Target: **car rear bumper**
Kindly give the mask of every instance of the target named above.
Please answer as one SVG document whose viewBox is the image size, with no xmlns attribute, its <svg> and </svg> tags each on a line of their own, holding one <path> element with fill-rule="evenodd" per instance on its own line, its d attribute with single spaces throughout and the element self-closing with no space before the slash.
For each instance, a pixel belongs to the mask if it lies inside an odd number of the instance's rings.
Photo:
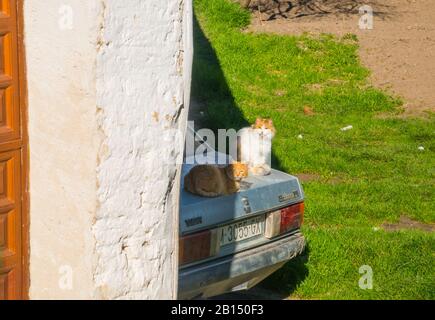
<svg viewBox="0 0 435 320">
<path fill-rule="evenodd" d="M 197 297 L 209 297 L 240 289 L 250 288 L 280 268 L 288 261 L 300 254 L 304 250 L 305 244 L 305 239 L 301 233 L 298 232 L 291 235 L 243 252 L 180 270 L 179 275 L 179 299 L 189 299 Z"/>
</svg>

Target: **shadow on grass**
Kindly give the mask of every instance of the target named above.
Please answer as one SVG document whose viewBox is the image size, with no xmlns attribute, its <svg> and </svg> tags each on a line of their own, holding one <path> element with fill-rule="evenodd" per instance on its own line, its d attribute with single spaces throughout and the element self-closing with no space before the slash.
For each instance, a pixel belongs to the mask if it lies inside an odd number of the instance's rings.
<svg viewBox="0 0 435 320">
<path fill-rule="evenodd" d="M 206 128 L 212 129 L 216 134 L 218 129 L 239 129 L 250 125 L 237 105 L 232 94 L 220 65 L 219 60 L 211 44 L 206 37 L 198 22 L 195 15 L 193 24 L 194 30 L 194 42 L 195 50 L 193 64 L 191 105 L 189 113 L 189 121 L 195 121 L 195 129 Z M 280 294 L 273 297 L 284 298 L 283 294 L 287 296 L 303 281 L 308 274 L 308 270 L 305 265 L 309 252 L 308 247 L 302 255 L 289 262 L 280 270 L 264 281 L 261 287 L 266 287 Z M 278 170 L 282 170 L 281 164 L 278 158 L 272 153 L 272 167 Z"/>
<path fill-rule="evenodd" d="M 195 129 L 204 128 L 211 128 L 216 134 L 218 129 L 230 129 L 232 128 L 237 130 L 250 125 L 235 102 L 222 70 L 217 56 L 211 44 L 202 30 L 197 20 L 196 15 L 193 20 L 194 40 L 194 52 L 192 76 L 191 101 L 191 106 L 189 112 L 188 119 L 195 122 Z M 272 153 L 272 167 L 278 170 L 283 170 L 280 162 L 276 155 Z"/>
<path fill-rule="evenodd" d="M 298 287 L 304 280 L 308 275 L 309 271 L 306 265 L 308 261 L 309 253 L 309 248 L 308 243 L 303 253 L 285 264 L 281 269 L 276 272 L 259 284 L 260 287 L 271 290 L 276 290 L 278 294 L 285 298 L 289 297 L 291 300 L 291 296 Z"/>
<path fill-rule="evenodd" d="M 227 83 L 214 49 L 204 34 L 195 16 L 193 23 L 194 35 L 194 51 L 191 98 L 192 104 L 189 114 L 189 120 L 194 120 L 200 127 L 209 128 L 217 132 L 218 129 L 241 128 L 249 125 L 236 104 Z"/>
</svg>

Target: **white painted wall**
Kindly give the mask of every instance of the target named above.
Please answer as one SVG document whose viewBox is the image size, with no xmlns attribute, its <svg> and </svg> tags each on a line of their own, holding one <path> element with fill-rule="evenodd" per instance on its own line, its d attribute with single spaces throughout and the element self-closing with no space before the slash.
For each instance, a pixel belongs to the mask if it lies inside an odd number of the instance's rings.
<svg viewBox="0 0 435 320">
<path fill-rule="evenodd" d="M 59 21 L 60 1 L 54 0 L 24 0 L 25 38 L 27 65 L 30 160 L 30 282 L 30 298 L 91 298 L 93 285 L 92 266 L 93 238 L 91 232 L 91 226 L 96 210 L 96 188 L 97 128 L 95 118 L 96 93 L 95 86 L 95 34 L 96 30 L 95 11 L 91 9 L 89 0 L 81 0 L 69 1 L 74 11 L 74 28 L 70 30 L 60 28 Z M 73 287 L 69 288 L 68 272 L 72 271 Z"/>
<path fill-rule="evenodd" d="M 25 5 L 25 37 L 29 99 L 30 185 L 30 260 L 31 298 L 76 298 L 133 299 L 176 298 L 178 224 L 179 164 L 183 151 L 183 140 L 170 138 L 175 128 L 184 133 L 188 109 L 192 57 L 191 0 L 64 0 L 26 0 Z M 72 7 L 74 21 L 71 30 L 59 27 L 59 20 L 65 28 L 65 16 L 70 13 L 64 5 Z M 73 278 L 71 290 L 65 289 L 65 281 L 70 266 Z"/>
</svg>

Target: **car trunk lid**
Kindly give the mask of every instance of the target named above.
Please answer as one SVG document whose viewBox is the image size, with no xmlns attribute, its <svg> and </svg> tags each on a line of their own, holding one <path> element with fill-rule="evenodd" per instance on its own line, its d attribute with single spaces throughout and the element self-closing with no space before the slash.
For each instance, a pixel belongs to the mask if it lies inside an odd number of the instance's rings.
<svg viewBox="0 0 435 320">
<path fill-rule="evenodd" d="M 182 180 L 182 185 L 180 211 L 180 232 L 182 236 L 199 231 L 218 227 L 222 225 L 251 217 L 275 210 L 303 201 L 304 197 L 302 188 L 297 178 L 282 172 L 273 169 L 269 176 L 251 176 L 245 179 L 242 183 L 240 192 L 230 195 L 214 198 L 208 198 L 194 195 L 184 190 L 184 177 L 194 165 L 183 165 Z"/>
</svg>

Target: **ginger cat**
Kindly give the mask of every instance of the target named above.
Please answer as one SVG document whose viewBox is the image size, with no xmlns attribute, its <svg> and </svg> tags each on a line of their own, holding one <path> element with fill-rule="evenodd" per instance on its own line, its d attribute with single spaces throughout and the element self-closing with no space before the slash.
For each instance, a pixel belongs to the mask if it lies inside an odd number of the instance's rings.
<svg viewBox="0 0 435 320">
<path fill-rule="evenodd" d="M 199 165 L 194 167 L 184 178 L 184 186 L 185 190 L 191 193 L 205 197 L 217 197 L 232 194 L 238 192 L 240 189 L 240 180 L 248 176 L 248 168 L 246 164 L 236 162 L 224 167 L 219 167 L 215 165 Z"/>
<path fill-rule="evenodd" d="M 257 176 L 263 176 L 271 173 L 271 165 L 270 167 L 272 148 L 272 141 L 275 135 L 276 130 L 271 119 L 257 118 L 255 123 L 250 127 L 244 128 L 239 132 L 238 149 L 238 160 L 244 163 L 248 164 L 250 174 Z"/>
</svg>

